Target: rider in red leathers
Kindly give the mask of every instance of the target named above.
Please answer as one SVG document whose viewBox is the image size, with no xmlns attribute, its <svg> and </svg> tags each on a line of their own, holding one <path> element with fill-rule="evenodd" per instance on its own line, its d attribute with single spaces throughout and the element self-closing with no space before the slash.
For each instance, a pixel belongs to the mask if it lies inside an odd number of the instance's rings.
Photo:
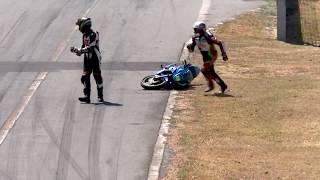
<svg viewBox="0 0 320 180">
<path fill-rule="evenodd" d="M 81 81 L 84 86 L 83 92 L 85 97 L 79 97 L 79 101 L 87 103 L 90 103 L 90 95 L 91 91 L 90 76 L 93 73 L 94 78 L 96 82 L 98 95 L 98 101 L 103 103 L 103 80 L 101 74 L 101 56 L 99 46 L 99 33 L 95 32 L 91 29 L 92 23 L 90 18 L 82 18 L 77 20 L 76 25 L 79 26 L 79 30 L 83 35 L 81 48 L 71 47 L 70 50 L 74 53 L 79 56 L 84 55 L 83 73 L 81 79 Z"/>
<path fill-rule="evenodd" d="M 224 93 L 227 88 L 227 86 L 225 83 L 219 76 L 215 71 L 214 67 L 214 63 L 218 57 L 218 53 L 214 45 L 218 45 L 221 51 L 221 55 L 222 55 L 224 61 L 228 61 L 228 57 L 224 48 L 223 43 L 223 42 L 217 39 L 213 34 L 206 30 L 206 26 L 204 22 L 198 21 L 196 22 L 195 22 L 193 27 L 194 29 L 194 35 L 192 38 L 192 43 L 188 44 L 187 47 L 189 51 L 189 52 L 193 52 L 196 45 L 198 47 L 202 55 L 203 59 L 203 67 L 201 71 L 205 77 L 208 82 L 208 88 L 204 91 L 207 92 L 211 91 L 214 89 L 214 85 L 213 81 L 220 85 L 221 91 L 221 93 Z"/>
</svg>

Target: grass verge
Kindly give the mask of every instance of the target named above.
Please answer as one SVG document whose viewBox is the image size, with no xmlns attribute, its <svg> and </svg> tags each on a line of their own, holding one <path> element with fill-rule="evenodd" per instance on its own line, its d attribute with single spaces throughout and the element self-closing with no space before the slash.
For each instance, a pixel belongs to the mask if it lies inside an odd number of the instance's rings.
<svg viewBox="0 0 320 180">
<path fill-rule="evenodd" d="M 315 46 L 320 46 L 320 20 L 319 16 L 320 12 L 320 1 L 316 0 L 299 0 L 299 7 L 301 18 L 301 25 L 302 29 L 301 30 L 303 39 L 305 43 L 311 44 Z"/>
<path fill-rule="evenodd" d="M 162 179 L 199 179 L 203 180 L 210 179 L 316 179 L 320 177 L 320 120 L 320 48 L 288 44 L 275 40 L 275 34 L 274 27 L 276 23 L 274 13 L 269 12 L 270 8 L 264 8 L 263 10 L 246 14 L 217 28 L 215 34 L 228 44 L 230 60 L 227 64 L 219 60 L 216 65 L 216 69 L 229 86 L 229 90 L 226 95 L 215 93 L 203 93 L 207 83 L 201 75 L 194 81 L 189 91 L 180 91 L 177 101 L 169 137 L 169 146 L 174 152 L 170 158 L 171 164 L 166 174 Z M 199 53 L 193 58 L 197 64 L 201 65 L 201 59 Z"/>
</svg>

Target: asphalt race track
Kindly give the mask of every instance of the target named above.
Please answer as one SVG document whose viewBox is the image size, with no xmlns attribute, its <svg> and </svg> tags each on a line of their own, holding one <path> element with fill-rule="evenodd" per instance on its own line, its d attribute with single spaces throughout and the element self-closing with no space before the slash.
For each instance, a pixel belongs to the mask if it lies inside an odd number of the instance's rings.
<svg viewBox="0 0 320 180">
<path fill-rule="evenodd" d="M 198 16 L 203 1 L 189 0 L 13 0 L 8 1 L 0 0 L 0 116 L 1 132 L 8 132 L 1 135 L 3 141 L 0 146 L 0 180 L 115 180 L 146 179 L 158 131 L 169 94 L 167 91 L 144 91 L 140 86 L 140 79 L 158 69 L 160 64 L 178 61 L 182 46 L 191 36 L 193 23 Z M 82 59 L 68 52 L 71 45 L 80 46 L 82 36 L 75 26 L 75 21 L 81 16 L 90 16 L 93 20 L 93 29 L 100 32 L 100 45 L 102 52 L 105 104 L 96 104 L 96 88 L 92 77 L 92 104 L 82 104 L 76 99 L 83 94 L 80 79 L 82 71 Z M 212 0 L 208 23 L 212 25 L 241 12 L 256 7 L 261 2 L 236 0 Z"/>
</svg>

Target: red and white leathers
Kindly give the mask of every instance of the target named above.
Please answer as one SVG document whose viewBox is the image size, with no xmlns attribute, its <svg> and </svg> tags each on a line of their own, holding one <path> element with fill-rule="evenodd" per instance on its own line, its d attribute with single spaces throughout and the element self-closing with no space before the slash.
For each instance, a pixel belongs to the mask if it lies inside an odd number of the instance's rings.
<svg viewBox="0 0 320 180">
<path fill-rule="evenodd" d="M 218 40 L 213 34 L 208 31 L 202 31 L 198 32 L 195 32 L 195 34 L 192 38 L 192 43 L 187 46 L 190 52 L 193 52 L 196 45 L 198 47 L 202 55 L 203 59 L 203 67 L 201 71 L 205 77 L 208 82 L 208 88 L 206 92 L 213 90 L 214 86 L 213 80 L 218 84 L 219 84 L 221 88 L 221 92 L 223 92 L 226 90 L 227 86 L 225 83 L 214 70 L 214 63 L 216 60 L 218 56 L 217 49 L 216 51 L 215 45 L 218 45 L 221 51 L 222 57 L 223 55 L 223 60 L 228 60 L 228 58 L 222 41 Z"/>
</svg>

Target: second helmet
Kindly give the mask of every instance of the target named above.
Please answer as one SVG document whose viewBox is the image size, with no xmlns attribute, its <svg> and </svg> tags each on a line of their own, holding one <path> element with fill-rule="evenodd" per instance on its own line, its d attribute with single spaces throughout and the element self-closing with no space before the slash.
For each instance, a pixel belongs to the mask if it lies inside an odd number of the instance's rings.
<svg viewBox="0 0 320 180">
<path fill-rule="evenodd" d="M 193 26 L 194 32 L 195 33 L 205 32 L 206 30 L 206 24 L 204 22 L 200 21 L 196 21 Z"/>
</svg>

